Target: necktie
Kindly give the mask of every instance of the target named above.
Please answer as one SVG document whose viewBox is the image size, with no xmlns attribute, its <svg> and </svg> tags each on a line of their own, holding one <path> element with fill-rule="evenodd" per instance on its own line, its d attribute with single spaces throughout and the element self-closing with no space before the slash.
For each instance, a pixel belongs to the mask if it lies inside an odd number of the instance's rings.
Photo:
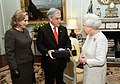
<svg viewBox="0 0 120 84">
<path fill-rule="evenodd" d="M 54 35 L 57 43 L 58 45 L 58 35 L 56 29 L 56 27 L 54 27 Z"/>
</svg>

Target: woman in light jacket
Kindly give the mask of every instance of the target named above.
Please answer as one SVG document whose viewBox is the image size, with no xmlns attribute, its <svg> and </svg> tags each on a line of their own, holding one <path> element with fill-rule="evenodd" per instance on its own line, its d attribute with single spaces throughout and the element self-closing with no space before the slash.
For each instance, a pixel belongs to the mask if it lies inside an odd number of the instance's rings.
<svg viewBox="0 0 120 84">
<path fill-rule="evenodd" d="M 84 75 L 83 84 L 105 84 L 106 78 L 106 67 L 107 69 L 106 62 L 106 56 L 108 48 L 108 42 L 105 35 L 99 30 L 100 24 L 101 26 L 101 21 L 99 19 L 97 15 L 93 14 L 86 14 L 83 19 L 83 29 L 87 35 L 86 39 L 84 44 L 83 44 L 81 56 L 80 54 L 79 58 L 79 62 L 82 63 L 83 63 L 84 67 Z"/>
</svg>

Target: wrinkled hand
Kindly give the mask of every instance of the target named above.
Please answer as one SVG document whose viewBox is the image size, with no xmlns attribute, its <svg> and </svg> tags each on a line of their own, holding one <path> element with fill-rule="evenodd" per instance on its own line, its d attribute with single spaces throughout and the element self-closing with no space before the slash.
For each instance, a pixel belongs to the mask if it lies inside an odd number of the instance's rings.
<svg viewBox="0 0 120 84">
<path fill-rule="evenodd" d="M 48 55 L 51 57 L 49 58 L 56 59 L 52 57 L 52 52 L 54 52 L 54 50 L 49 50 L 48 53 Z"/>
<path fill-rule="evenodd" d="M 18 69 L 15 69 L 11 71 L 12 75 L 16 78 L 19 78 L 20 77 L 20 73 Z"/>
<path fill-rule="evenodd" d="M 86 62 L 85 55 L 84 57 L 83 53 L 81 53 L 78 59 L 79 62 L 85 64 Z"/>
</svg>

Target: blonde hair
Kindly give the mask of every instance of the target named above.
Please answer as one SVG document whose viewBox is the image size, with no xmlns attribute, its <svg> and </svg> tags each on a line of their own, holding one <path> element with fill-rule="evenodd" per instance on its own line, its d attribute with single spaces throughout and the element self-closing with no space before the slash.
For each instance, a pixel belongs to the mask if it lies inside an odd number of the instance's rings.
<svg viewBox="0 0 120 84">
<path fill-rule="evenodd" d="M 13 15 L 11 19 L 11 25 L 13 28 L 18 26 L 19 24 L 17 23 L 25 19 L 25 16 L 28 15 L 27 12 L 26 12 L 22 10 L 16 10 L 16 11 Z"/>
</svg>

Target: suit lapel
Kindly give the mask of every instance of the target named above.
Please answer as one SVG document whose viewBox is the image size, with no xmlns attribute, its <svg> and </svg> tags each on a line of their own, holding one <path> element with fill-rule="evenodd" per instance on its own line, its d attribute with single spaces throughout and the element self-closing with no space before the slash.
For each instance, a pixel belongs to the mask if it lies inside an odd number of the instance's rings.
<svg viewBox="0 0 120 84">
<path fill-rule="evenodd" d="M 54 36 L 53 32 L 49 23 L 48 24 L 47 30 L 49 34 L 51 39 L 53 39 L 53 40 L 57 45 L 57 43 Z"/>
</svg>

